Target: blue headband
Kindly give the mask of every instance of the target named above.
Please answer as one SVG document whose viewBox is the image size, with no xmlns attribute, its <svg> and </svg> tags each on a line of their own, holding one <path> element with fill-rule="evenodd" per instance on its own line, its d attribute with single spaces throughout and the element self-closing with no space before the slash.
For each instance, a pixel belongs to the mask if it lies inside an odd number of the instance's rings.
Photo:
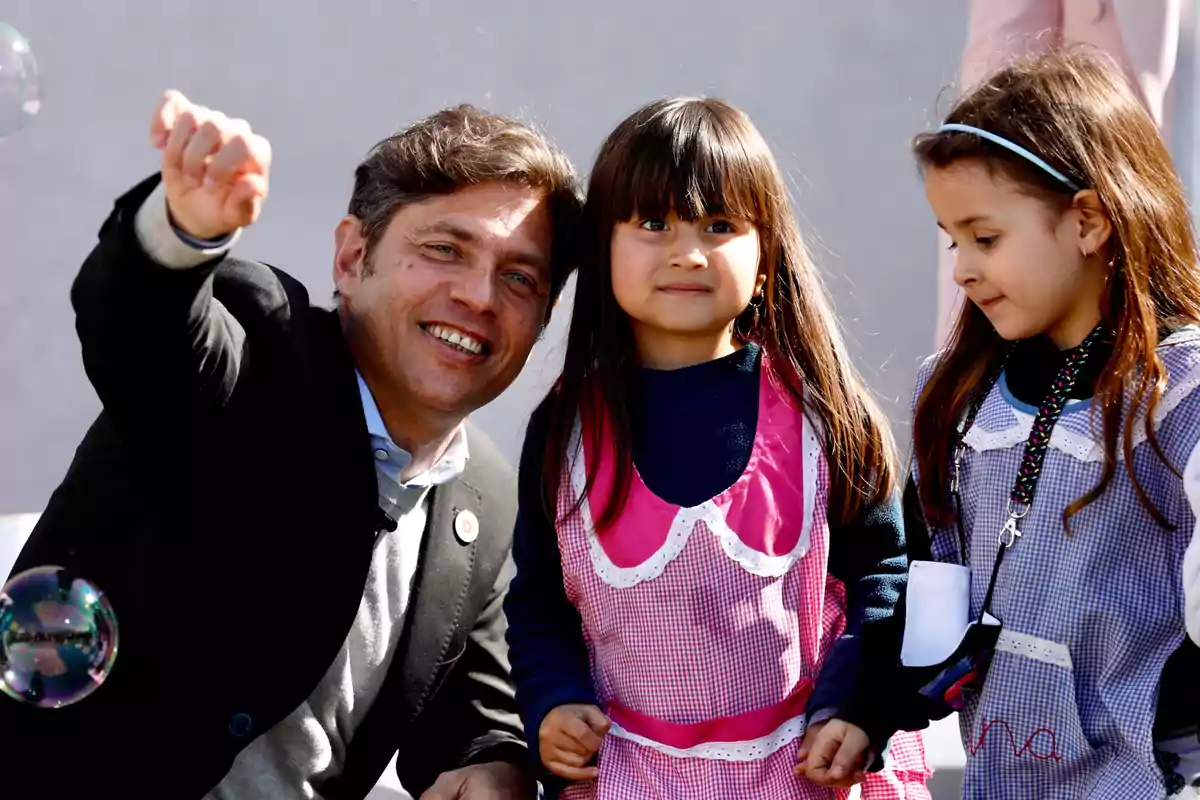
<svg viewBox="0 0 1200 800">
<path fill-rule="evenodd" d="M 937 133 L 956 131 L 975 134 L 1009 150 L 1034 164 L 1061 182 L 1074 191 L 1079 191 L 1080 187 L 1074 182 L 1034 153 L 1019 145 L 994 133 L 972 126 L 954 123 L 947 123 L 938 128 Z"/>
</svg>

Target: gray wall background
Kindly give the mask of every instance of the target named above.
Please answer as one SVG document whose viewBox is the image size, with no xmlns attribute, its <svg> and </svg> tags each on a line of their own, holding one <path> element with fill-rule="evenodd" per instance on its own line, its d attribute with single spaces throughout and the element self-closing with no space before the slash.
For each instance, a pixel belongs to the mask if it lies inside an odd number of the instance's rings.
<svg viewBox="0 0 1200 800">
<path fill-rule="evenodd" d="M 99 406 L 82 370 L 68 296 L 71 281 L 117 195 L 157 168 L 157 153 L 148 144 L 147 119 L 162 89 L 175 86 L 198 101 L 246 118 L 271 139 L 276 156 L 271 193 L 261 222 L 246 233 L 239 251 L 293 272 L 321 299 L 331 292 L 332 229 L 344 211 L 354 164 L 377 139 L 417 117 L 450 103 L 468 101 L 538 122 L 586 169 L 603 136 L 632 108 L 658 96 L 684 93 L 722 96 L 743 107 L 762 129 L 791 180 L 810 246 L 824 266 L 854 353 L 893 417 L 901 443 L 907 441 L 907 402 L 917 365 L 932 346 L 936 238 L 906 146 L 910 136 L 936 119 L 940 91 L 954 76 L 966 25 L 965 3 L 958 0 L 747 0 L 723 4 L 683 0 L 582 2 L 431 0 L 236 0 L 178 3 L 149 0 L 7 0 L 0 17 L 28 37 L 43 74 L 44 108 L 32 127 L 0 142 L 0 512 L 40 511 Z M 515 461 L 527 415 L 555 375 L 567 320 L 568 296 L 518 384 L 475 417 Z"/>
</svg>

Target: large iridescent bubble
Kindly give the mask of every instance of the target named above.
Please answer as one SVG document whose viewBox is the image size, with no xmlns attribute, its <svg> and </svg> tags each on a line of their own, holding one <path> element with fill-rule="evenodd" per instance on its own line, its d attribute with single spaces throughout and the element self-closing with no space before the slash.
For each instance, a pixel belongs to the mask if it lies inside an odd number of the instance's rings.
<svg viewBox="0 0 1200 800">
<path fill-rule="evenodd" d="M 99 589 L 87 580 L 57 566 L 43 566 L 14 575 L 0 590 L 0 692 L 18 701 L 44 708 L 57 708 L 80 701 L 97 689 L 109 675 L 118 651 L 118 629 L 116 617 L 108 600 Z"/>
</svg>

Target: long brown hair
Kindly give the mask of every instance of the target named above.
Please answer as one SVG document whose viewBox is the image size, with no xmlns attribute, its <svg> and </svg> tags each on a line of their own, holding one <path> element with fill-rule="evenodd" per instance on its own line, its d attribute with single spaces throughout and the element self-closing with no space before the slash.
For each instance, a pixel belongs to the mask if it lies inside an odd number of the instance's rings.
<svg viewBox="0 0 1200 800">
<path fill-rule="evenodd" d="M 1195 238 L 1183 188 L 1155 124 L 1120 71 L 1109 59 L 1086 52 L 1058 52 L 1019 60 L 993 74 L 956 104 L 945 122 L 982 128 L 1032 151 L 1079 186 L 1095 190 L 1114 227 L 1105 254 L 1111 266 L 1101 310 L 1103 320 L 1114 335 L 1112 354 L 1097 380 L 1091 414 L 1101 416 L 1105 462 L 1098 485 L 1064 510 L 1063 522 L 1099 497 L 1114 477 L 1123 417 L 1127 419 L 1122 444 L 1126 467 L 1139 498 L 1160 524 L 1168 523 L 1148 497 L 1134 472 L 1132 453 L 1137 410 L 1145 410 L 1146 431 L 1154 451 L 1171 470 L 1150 423 L 1166 382 L 1166 371 L 1156 351 L 1163 332 L 1200 320 L 1200 289 Z M 940 525 L 952 520 L 948 493 L 949 475 L 958 421 L 996 363 L 1004 343 L 983 314 L 972 303 L 964 303 L 948 342 L 917 401 L 913 431 L 922 506 L 929 521 Z M 940 168 L 962 159 L 976 159 L 1058 210 L 1070 208 L 1075 192 L 1040 168 L 973 133 L 950 131 L 917 135 L 913 149 L 922 168 Z"/>
<path fill-rule="evenodd" d="M 616 301 L 611 282 L 611 240 L 616 224 L 633 219 L 664 217 L 672 211 L 688 221 L 718 213 L 754 222 L 761 241 L 760 264 L 766 278 L 760 314 L 748 307 L 734 323 L 741 338 L 759 342 L 773 375 L 798 404 L 805 403 L 823 423 L 832 473 L 830 507 L 841 521 L 855 518 L 867 504 L 889 495 L 894 485 L 893 445 L 884 417 L 869 396 L 848 357 L 825 288 L 802 243 L 782 177 L 765 141 L 745 113 L 719 100 L 680 98 L 656 101 L 636 111 L 616 127 L 600 149 L 590 180 L 579 241 L 580 265 L 562 376 L 549 397 L 550 409 L 544 473 L 547 511 L 554 519 L 554 500 L 568 457 L 567 448 L 577 415 L 591 422 L 582 433 L 588 453 L 588 487 L 595 481 L 603 424 L 607 422 L 617 457 L 614 490 L 596 517 L 597 528 L 604 529 L 618 517 L 627 498 L 632 469 L 627 375 L 637 365 L 631 323 Z"/>
</svg>

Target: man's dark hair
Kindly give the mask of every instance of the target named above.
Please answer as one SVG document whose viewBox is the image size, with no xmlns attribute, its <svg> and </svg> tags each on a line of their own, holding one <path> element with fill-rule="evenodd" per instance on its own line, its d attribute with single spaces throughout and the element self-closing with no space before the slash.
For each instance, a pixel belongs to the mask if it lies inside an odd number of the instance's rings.
<svg viewBox="0 0 1200 800">
<path fill-rule="evenodd" d="M 464 104 L 431 115 L 377 143 L 357 169 L 348 212 L 362 223 L 368 253 L 374 248 L 395 213 L 406 205 L 436 195 L 447 195 L 468 187 L 491 182 L 513 182 L 545 193 L 552 217 L 553 232 L 549 307 L 553 306 L 575 264 L 572 242 L 581 211 L 582 200 L 578 179 L 571 161 L 548 138 L 529 125 Z"/>
</svg>

